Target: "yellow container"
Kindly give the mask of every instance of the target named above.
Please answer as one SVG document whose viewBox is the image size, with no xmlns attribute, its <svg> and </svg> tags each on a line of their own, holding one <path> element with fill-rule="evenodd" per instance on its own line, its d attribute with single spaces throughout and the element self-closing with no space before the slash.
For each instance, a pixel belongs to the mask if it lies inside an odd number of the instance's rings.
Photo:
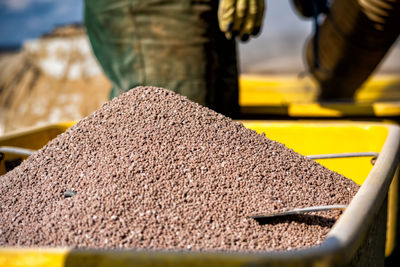
<svg viewBox="0 0 400 267">
<path fill-rule="evenodd" d="M 383 264 L 385 244 L 386 201 L 387 193 L 399 159 L 400 149 L 400 128 L 394 125 L 378 123 L 318 122 L 284 122 L 246 121 L 244 125 L 259 132 L 265 132 L 267 137 L 281 142 L 303 155 L 357 152 L 379 152 L 375 165 L 371 165 L 371 157 L 359 158 L 318 160 L 321 164 L 350 178 L 362 185 L 359 191 L 341 217 L 331 230 L 327 238 L 320 246 L 294 251 L 259 253 L 199 253 L 177 252 L 141 252 L 129 250 L 120 251 L 110 250 L 78 250 L 67 248 L 42 248 L 38 249 L 16 248 L 0 248 L 0 266 L 104 266 L 181 265 L 207 265 L 212 266 L 249 264 L 254 265 L 289 266 L 308 266 L 312 265 L 331 266 L 339 264 L 352 263 L 361 266 L 366 263 Z M 0 147 L 9 146 L 17 146 L 27 148 L 37 148 L 44 145 L 44 139 L 50 140 L 68 128 L 73 123 L 63 123 L 30 130 L 0 137 Z M 19 155 L 6 153 L 3 161 L 15 159 Z"/>
</svg>

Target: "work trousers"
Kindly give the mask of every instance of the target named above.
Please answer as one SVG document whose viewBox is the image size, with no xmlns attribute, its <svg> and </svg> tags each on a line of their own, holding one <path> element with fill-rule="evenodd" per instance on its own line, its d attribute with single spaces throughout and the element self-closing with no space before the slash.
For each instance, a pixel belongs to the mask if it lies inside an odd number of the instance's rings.
<svg viewBox="0 0 400 267">
<path fill-rule="evenodd" d="M 130 89 L 140 85 L 163 87 L 186 96 L 191 100 L 231 117 L 236 117 L 239 111 L 238 98 L 238 72 L 236 58 L 236 45 L 234 40 L 227 40 L 224 35 L 219 29 L 217 15 L 218 1 L 210 0 L 199 0 L 195 1 L 181 0 L 85 0 L 85 23 L 89 39 L 94 53 L 105 73 L 112 83 L 111 97 L 117 96 Z"/>
</svg>

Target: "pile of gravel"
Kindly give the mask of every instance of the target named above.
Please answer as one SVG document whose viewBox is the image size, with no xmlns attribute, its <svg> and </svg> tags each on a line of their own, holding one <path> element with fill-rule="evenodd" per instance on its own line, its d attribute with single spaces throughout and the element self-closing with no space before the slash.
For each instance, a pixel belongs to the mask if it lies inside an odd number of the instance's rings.
<svg viewBox="0 0 400 267">
<path fill-rule="evenodd" d="M 165 89 L 150 87 L 137 87 L 106 104 L 56 138 L 13 170 L 0 178 L 0 246 L 69 246 L 74 247 L 191 250 L 258 251 L 281 250 L 313 246 L 323 241 L 338 216 L 339 212 L 326 212 L 315 214 L 282 218 L 263 224 L 247 217 L 251 214 L 283 210 L 290 208 L 329 204 L 348 204 L 359 188 L 355 183 L 274 141 L 246 128 L 241 124 Z"/>
</svg>

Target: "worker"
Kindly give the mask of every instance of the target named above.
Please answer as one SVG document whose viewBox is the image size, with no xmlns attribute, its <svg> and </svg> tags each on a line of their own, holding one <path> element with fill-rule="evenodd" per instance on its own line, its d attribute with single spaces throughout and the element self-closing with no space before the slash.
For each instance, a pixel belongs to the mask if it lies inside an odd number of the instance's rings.
<svg viewBox="0 0 400 267">
<path fill-rule="evenodd" d="M 400 0 L 334 0 L 329 8 L 326 0 L 293 0 L 295 7 L 303 17 L 314 17 L 314 21 L 318 24 L 318 15 L 323 13 L 327 14 L 320 28 L 316 27 L 314 37 L 308 41 L 306 51 L 306 60 L 309 71 L 318 83 L 321 90 L 319 97 L 320 101 L 333 100 L 353 100 L 355 92 L 367 79 L 376 68 L 397 38 L 400 33 Z"/>
<path fill-rule="evenodd" d="M 400 34 L 400 0 L 334 0 L 329 8 L 327 0 L 293 0 L 294 6 L 303 17 L 314 17 L 314 36 L 307 41 L 306 52 L 307 68 L 319 85 L 320 89 L 319 101 L 353 101 L 355 92 L 371 75 Z M 388 225 L 391 229 L 394 240 L 390 251 L 386 249 L 385 266 L 398 266 L 400 254 L 400 214 L 398 208 L 394 208 Z M 392 182 L 392 190 L 395 197 L 390 200 L 395 207 L 397 203 L 397 196 L 400 191 L 398 184 Z M 320 29 L 318 25 L 318 16 L 323 13 L 327 14 Z"/>
<path fill-rule="evenodd" d="M 238 96 L 238 71 L 236 55 L 236 38 L 246 42 L 251 36 L 255 36 L 260 32 L 264 11 L 264 0 L 219 0 L 199 0 L 195 1 L 179 0 L 85 0 L 85 23 L 93 51 L 105 73 L 112 83 L 111 98 L 140 85 L 158 86 L 172 90 L 216 111 L 234 118 L 238 116 L 239 111 Z"/>
</svg>

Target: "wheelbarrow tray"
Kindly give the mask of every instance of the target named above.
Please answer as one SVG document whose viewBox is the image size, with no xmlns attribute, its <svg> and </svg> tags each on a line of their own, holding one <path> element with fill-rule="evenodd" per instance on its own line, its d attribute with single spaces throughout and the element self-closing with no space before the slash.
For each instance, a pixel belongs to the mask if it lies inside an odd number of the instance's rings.
<svg viewBox="0 0 400 267">
<path fill-rule="evenodd" d="M 304 155 L 333 153 L 374 151 L 380 153 L 374 165 L 371 164 L 371 158 L 362 158 L 319 160 L 321 164 L 356 181 L 362 186 L 343 214 L 330 231 L 327 237 L 319 246 L 289 251 L 254 253 L 226 252 L 209 252 L 121 250 L 58 248 L 26 248 L 6 247 L 0 248 L 0 266 L 122 266 L 167 265 L 171 266 L 188 265 L 228 266 L 247 265 L 293 266 L 331 266 L 353 264 L 362 266 L 366 264 L 383 264 L 384 256 L 388 190 L 398 164 L 400 141 L 400 127 L 391 124 L 363 122 L 330 122 L 310 121 L 304 122 L 272 121 L 244 121 L 244 125 L 259 132 L 264 132 L 267 137 L 278 141 Z M 37 149 L 72 125 L 72 122 L 45 126 L 7 135 L 0 137 L 0 146 L 14 146 Z M 4 155 L 9 160 L 19 155 Z"/>
</svg>

